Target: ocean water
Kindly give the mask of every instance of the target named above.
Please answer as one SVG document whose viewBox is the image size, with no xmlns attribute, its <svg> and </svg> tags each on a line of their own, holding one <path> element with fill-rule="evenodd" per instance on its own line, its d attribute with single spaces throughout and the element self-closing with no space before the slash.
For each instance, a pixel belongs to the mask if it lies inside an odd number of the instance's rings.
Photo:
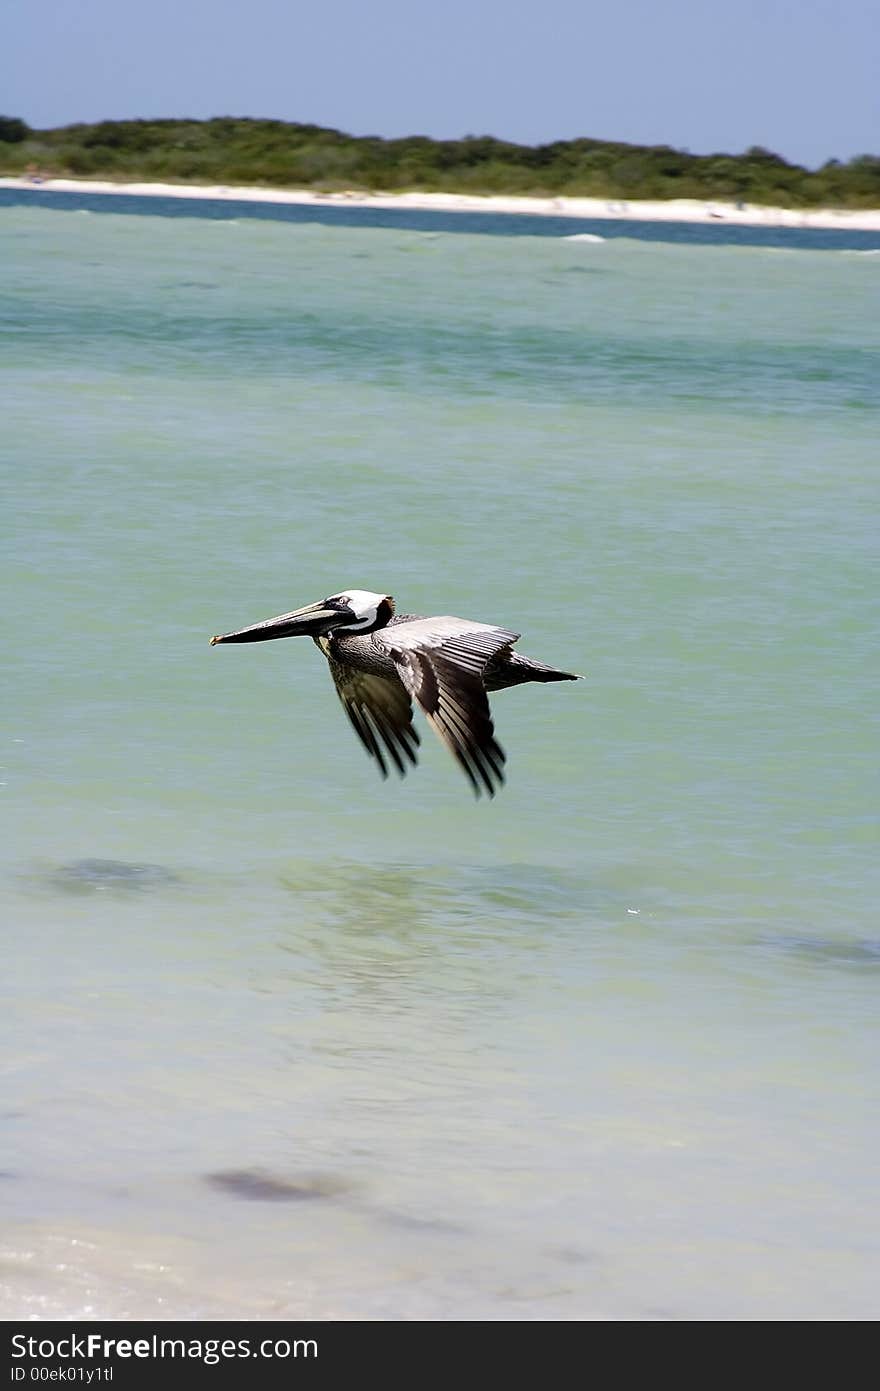
<svg viewBox="0 0 880 1391">
<path fill-rule="evenodd" d="M 856 248 L 694 244 L 624 237 L 593 243 L 403 226 L 161 215 L 148 199 L 105 213 L 45 200 L 0 209 L 5 676 L 0 1007 L 0 1317 L 583 1320 L 876 1319 L 880 1283 L 876 595 L 879 259 Z M 494 802 L 478 801 L 425 726 L 420 767 L 382 783 L 347 726 L 322 658 L 309 641 L 209 649 L 208 637 L 349 587 L 393 592 L 403 611 L 459 614 L 516 628 L 529 655 L 585 673 L 581 683 L 527 687 L 492 697 L 509 780 Z"/>
<path fill-rule="evenodd" d="M 19 207 L 82 211 L 103 214 L 127 214 L 218 220 L 252 219 L 356 229 L 375 228 L 429 232 L 473 232 L 481 235 L 572 238 L 600 236 L 603 240 L 621 237 L 686 245 L 729 245 L 789 248 L 880 251 L 880 232 L 846 226 L 846 214 L 837 228 L 784 227 L 726 223 L 723 217 L 705 222 L 671 222 L 663 224 L 635 219 L 626 214 L 595 219 L 549 214 L 527 214 L 490 211 L 447 211 L 407 207 L 355 206 L 336 195 L 327 195 L 327 201 L 304 205 L 221 198 L 201 197 L 194 204 L 190 198 L 114 193 L 52 191 L 36 186 L 0 188 L 0 209 Z"/>
</svg>

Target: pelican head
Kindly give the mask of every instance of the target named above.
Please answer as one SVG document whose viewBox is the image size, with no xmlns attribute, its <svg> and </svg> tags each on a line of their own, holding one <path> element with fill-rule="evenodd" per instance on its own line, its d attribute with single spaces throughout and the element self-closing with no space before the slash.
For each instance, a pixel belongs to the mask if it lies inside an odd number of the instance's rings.
<svg viewBox="0 0 880 1391">
<path fill-rule="evenodd" d="M 303 608 L 259 622 L 248 627 L 212 637 L 211 644 L 254 642 L 289 637 L 303 636 L 320 637 L 338 629 L 351 633 L 368 633 L 386 626 L 394 612 L 394 602 L 392 596 L 355 589 L 349 589 Z"/>
</svg>

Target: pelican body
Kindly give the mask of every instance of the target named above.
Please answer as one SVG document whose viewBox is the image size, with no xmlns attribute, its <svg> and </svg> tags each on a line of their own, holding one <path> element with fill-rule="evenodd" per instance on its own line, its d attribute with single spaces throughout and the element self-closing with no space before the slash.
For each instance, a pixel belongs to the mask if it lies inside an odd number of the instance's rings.
<svg viewBox="0 0 880 1391">
<path fill-rule="evenodd" d="M 487 693 L 530 682 L 550 682 L 580 679 L 574 674 L 555 669 L 512 651 L 520 634 L 505 628 L 450 616 L 396 615 L 392 596 L 351 589 L 308 606 L 211 639 L 211 645 L 252 642 L 310 635 L 328 660 L 336 690 L 357 735 L 384 777 L 390 761 L 402 777 L 416 761 L 420 737 L 413 723 L 413 698 L 419 704 L 433 729 L 459 763 L 478 797 L 484 790 L 491 798 L 504 780 L 505 753 L 495 739 Z"/>
</svg>

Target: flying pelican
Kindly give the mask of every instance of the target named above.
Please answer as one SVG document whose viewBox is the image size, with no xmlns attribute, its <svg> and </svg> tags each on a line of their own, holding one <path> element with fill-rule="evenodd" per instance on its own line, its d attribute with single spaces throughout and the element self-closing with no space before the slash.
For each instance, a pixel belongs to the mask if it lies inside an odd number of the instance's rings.
<svg viewBox="0 0 880 1391">
<path fill-rule="evenodd" d="M 350 589 L 297 610 L 210 639 L 212 646 L 310 635 L 328 660 L 337 692 L 356 733 L 385 778 L 388 758 L 402 777 L 416 761 L 420 737 L 413 724 L 411 698 L 415 698 L 437 735 L 458 761 L 478 798 L 484 789 L 491 798 L 504 780 L 505 753 L 495 740 L 487 693 L 531 681 L 548 682 L 580 678 L 512 652 L 520 634 L 502 627 L 449 616 L 396 615 L 392 596 L 355 589 Z"/>
</svg>

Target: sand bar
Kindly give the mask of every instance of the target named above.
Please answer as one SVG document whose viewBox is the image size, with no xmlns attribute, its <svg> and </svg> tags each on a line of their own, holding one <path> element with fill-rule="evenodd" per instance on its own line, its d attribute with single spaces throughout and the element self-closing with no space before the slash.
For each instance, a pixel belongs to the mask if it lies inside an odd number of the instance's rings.
<svg viewBox="0 0 880 1391">
<path fill-rule="evenodd" d="M 506 213 L 586 219 L 735 224 L 751 226 L 880 231 L 880 209 L 783 209 L 754 205 L 692 200 L 634 201 L 563 197 L 543 198 L 502 195 L 471 195 L 438 192 L 368 193 L 353 191 L 330 193 L 245 186 L 169 184 L 19 177 L 0 178 L 0 188 L 15 188 L 36 191 L 153 196 L 287 204 L 440 211 Z"/>
</svg>

